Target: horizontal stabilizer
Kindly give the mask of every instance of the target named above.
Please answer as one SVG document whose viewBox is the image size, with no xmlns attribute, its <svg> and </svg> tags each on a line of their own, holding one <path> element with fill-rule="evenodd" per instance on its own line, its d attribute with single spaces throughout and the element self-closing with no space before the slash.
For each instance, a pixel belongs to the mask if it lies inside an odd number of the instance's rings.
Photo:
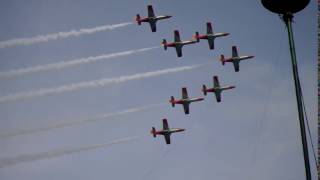
<svg viewBox="0 0 320 180">
<path fill-rule="evenodd" d="M 194 40 L 195 38 L 198 43 L 200 40 L 199 33 L 197 30 L 195 33 Z"/>
<path fill-rule="evenodd" d="M 223 66 L 224 64 L 225 66 L 225 59 L 224 55 L 220 55 L 220 60 Z"/>
<path fill-rule="evenodd" d="M 167 43 L 166 39 L 163 39 L 162 44 L 164 48 L 164 50 L 167 50 Z"/>
<path fill-rule="evenodd" d="M 207 90 L 206 85 L 203 85 L 202 87 L 202 91 L 205 96 L 207 95 Z"/>
<path fill-rule="evenodd" d="M 137 25 L 141 25 L 141 18 L 139 14 L 137 14 L 136 17 L 135 21 L 139 24 Z"/>
<path fill-rule="evenodd" d="M 173 96 L 171 96 L 170 102 L 173 108 L 174 106 L 175 108 L 175 100 Z"/>
<path fill-rule="evenodd" d="M 156 131 L 155 127 L 152 127 L 151 133 L 155 139 L 156 136 Z"/>
</svg>

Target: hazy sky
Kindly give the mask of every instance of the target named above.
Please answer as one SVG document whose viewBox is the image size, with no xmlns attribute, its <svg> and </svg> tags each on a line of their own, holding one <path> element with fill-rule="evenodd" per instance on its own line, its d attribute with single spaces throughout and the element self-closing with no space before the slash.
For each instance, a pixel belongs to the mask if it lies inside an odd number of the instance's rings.
<svg viewBox="0 0 320 180">
<path fill-rule="evenodd" d="M 232 179 L 261 180 L 279 179 L 286 180 L 300 180 L 304 178 L 303 158 L 287 37 L 284 24 L 278 16 L 265 10 L 259 1 L 209 0 L 188 1 L 156 0 L 118 1 L 114 0 L 42 1 L 33 0 L 27 1 L 3 0 L 0 8 L 0 167 L 0 180 L 21 180 L 65 179 L 72 180 L 103 179 L 155 179 L 211 179 L 228 180 Z M 294 31 L 300 75 L 313 141 L 317 143 L 317 82 L 316 70 L 317 36 L 316 2 L 312 1 L 307 8 L 295 16 Z M 213 94 L 208 94 L 202 102 L 191 104 L 191 115 L 185 116 L 180 105 L 173 108 L 167 103 L 170 96 L 181 97 L 181 87 L 187 87 L 190 97 L 202 96 L 201 89 L 202 83 L 212 87 L 212 75 L 218 75 L 221 85 L 236 85 L 235 89 L 222 93 L 222 103 L 216 103 Z M 206 30 L 205 23 L 211 21 L 215 32 L 230 32 L 229 36 L 215 40 L 215 50 L 210 51 L 206 41 L 183 47 L 183 58 L 178 58 L 172 47 L 165 51 L 160 46 L 161 39 L 173 40 L 173 30 L 180 30 L 181 39 L 189 40 L 196 30 L 203 34 Z M 157 22 L 158 32 L 152 33 L 148 24 L 124 24 L 132 21 L 138 12 L 142 17 L 147 15 L 146 6 L 153 4 L 156 15 L 173 15 L 171 19 Z M 149 133 L 151 127 L 162 128 L 162 118 L 167 118 L 171 127 L 186 128 L 185 132 L 172 135 L 172 145 L 166 146 L 163 137 L 153 138 Z M 240 62 L 240 72 L 235 73 L 231 64 L 222 65 L 218 60 L 221 53 L 229 58 L 233 44 L 238 46 L 239 55 L 255 55 L 254 59 Z M 6 72 L 39 66 L 41 71 L 8 77 L 1 77 Z M 152 47 L 159 47 L 141 52 L 127 52 L 120 57 L 106 58 L 109 54 Z M 35 36 L 43 42 L 23 45 L 28 39 Z M 310 150 L 310 158 L 313 176 L 316 180 L 315 163 Z M 161 70 L 184 67 L 190 70 L 175 69 L 169 74 Z M 107 31 L 109 25 L 123 25 Z M 200 64 L 207 64 L 191 70 L 190 66 Z M 153 72 L 153 77 L 147 78 L 145 72 Z M 135 139 L 116 144 L 127 137 Z M 92 149 L 106 142 L 106 147 Z M 66 66 L 75 60 L 79 64 Z M 96 56 L 102 56 L 99 60 L 91 60 Z M 14 45 L 4 45 L 9 40 Z M 54 93 L 43 93 L 43 91 L 54 91 Z M 33 130 L 42 132 L 29 133 Z M 121 83 L 117 77 L 122 77 Z"/>
</svg>

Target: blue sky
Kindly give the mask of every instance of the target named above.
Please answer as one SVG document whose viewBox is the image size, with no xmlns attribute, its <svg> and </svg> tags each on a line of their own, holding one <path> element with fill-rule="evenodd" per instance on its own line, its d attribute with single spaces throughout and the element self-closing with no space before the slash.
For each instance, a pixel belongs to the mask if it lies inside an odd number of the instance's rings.
<svg viewBox="0 0 320 180">
<path fill-rule="evenodd" d="M 183 86 L 187 87 L 190 96 L 201 96 L 201 84 L 212 85 L 212 75 L 218 75 L 222 85 L 235 85 L 237 88 L 223 93 L 223 101 L 218 104 L 210 93 L 203 102 L 191 104 L 191 114 L 185 117 L 181 106 L 171 108 L 170 104 L 96 122 L 61 128 L 50 131 L 0 139 L 0 158 L 15 157 L 22 154 L 34 154 L 60 149 L 65 149 L 109 142 L 126 137 L 139 136 L 138 140 L 89 151 L 48 159 L 23 163 L 0 169 L 0 178 L 4 180 L 77 179 L 174 179 L 272 179 L 299 180 L 304 177 L 303 161 L 292 76 L 287 36 L 284 25 L 278 17 L 264 9 L 259 1 L 206 0 L 192 1 L 146 1 L 141 0 L 133 1 L 98 0 L 86 1 L 14 1 L 2 1 L 0 8 L 0 41 L 121 23 L 130 22 L 138 12 L 143 16 L 147 15 L 146 6 L 152 3 L 156 14 L 165 14 L 174 15 L 171 19 L 158 22 L 158 32 L 152 34 L 147 23 L 139 27 L 135 24 L 109 31 L 34 44 L 0 49 L 0 72 L 116 52 L 158 46 L 163 38 L 173 40 L 173 30 L 180 30 L 181 39 L 190 39 L 196 30 L 205 33 L 205 22 L 212 21 L 215 32 L 230 32 L 229 36 L 217 39 L 215 50 L 210 51 L 205 41 L 183 48 L 184 57 L 178 59 L 173 49 L 164 50 L 159 48 L 146 52 L 73 67 L 60 70 L 37 73 L 5 79 L 1 79 L 0 97 L 11 94 L 106 78 L 111 78 L 169 68 L 208 63 L 207 66 L 193 70 L 106 86 L 11 102 L 0 103 L 0 132 L 9 132 L 24 128 L 28 129 L 62 122 L 66 119 L 75 120 L 168 101 L 171 95 L 179 97 Z M 314 142 L 316 142 L 317 87 L 316 64 L 317 45 L 316 36 L 317 21 L 316 17 L 317 9 L 315 2 L 311 2 L 306 9 L 295 15 L 294 31 L 301 82 Z M 172 135 L 172 145 L 166 146 L 162 137 L 154 139 L 148 132 L 152 126 L 161 128 L 161 118 L 168 118 L 171 127 L 186 128 L 186 132 Z M 230 63 L 223 67 L 218 60 L 220 54 L 231 55 L 231 48 L 236 44 L 240 55 L 255 55 L 254 59 L 240 63 L 240 72 L 236 73 Z M 314 179 L 317 174 L 310 151 L 310 157 Z"/>
</svg>

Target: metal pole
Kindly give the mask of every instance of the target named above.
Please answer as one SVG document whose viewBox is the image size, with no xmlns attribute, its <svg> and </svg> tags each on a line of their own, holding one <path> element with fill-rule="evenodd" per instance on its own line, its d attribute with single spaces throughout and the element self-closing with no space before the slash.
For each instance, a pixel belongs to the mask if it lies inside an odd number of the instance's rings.
<svg viewBox="0 0 320 180">
<path fill-rule="evenodd" d="M 308 146 L 306 137 L 305 126 L 303 110 L 301 96 L 302 95 L 298 72 L 295 49 L 293 36 L 292 27 L 292 21 L 293 15 L 289 13 L 283 15 L 283 20 L 284 20 L 288 30 L 288 34 L 289 40 L 290 49 L 292 65 L 293 75 L 295 86 L 296 95 L 297 103 L 299 118 L 301 137 L 303 150 L 305 169 L 306 176 L 306 180 L 311 180 L 311 175 L 309 159 L 308 150 Z"/>
</svg>

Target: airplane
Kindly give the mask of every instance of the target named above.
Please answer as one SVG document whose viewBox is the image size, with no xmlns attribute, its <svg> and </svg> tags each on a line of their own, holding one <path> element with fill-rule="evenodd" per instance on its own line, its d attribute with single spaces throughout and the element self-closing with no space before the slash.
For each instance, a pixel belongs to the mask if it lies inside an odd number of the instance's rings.
<svg viewBox="0 0 320 180">
<path fill-rule="evenodd" d="M 179 32 L 180 31 L 176 30 L 174 32 L 174 42 L 167 43 L 166 39 L 163 39 L 162 45 L 164 46 L 164 50 L 167 50 L 167 47 L 174 47 L 176 50 L 177 56 L 180 57 L 182 56 L 182 47 L 185 45 L 197 43 L 197 41 L 196 40 L 182 41 L 181 41 Z"/>
<path fill-rule="evenodd" d="M 239 70 L 239 65 L 240 61 L 253 58 L 256 56 L 239 56 L 237 51 L 237 47 L 236 46 L 232 46 L 232 57 L 225 59 L 224 55 L 221 55 L 220 60 L 223 66 L 224 64 L 225 66 L 225 62 L 232 62 L 234 66 L 235 72 L 238 72 Z"/>
<path fill-rule="evenodd" d="M 166 143 L 167 144 L 171 144 L 170 135 L 173 133 L 185 131 L 185 129 L 179 128 L 169 128 L 168 122 L 167 119 L 163 119 L 163 130 L 156 131 L 155 127 L 152 127 L 152 129 L 150 133 L 152 134 L 155 139 L 156 135 L 163 135 L 165 139 Z"/>
<path fill-rule="evenodd" d="M 145 17 L 141 18 L 139 14 L 136 15 L 136 19 L 134 20 L 139 24 L 137 25 L 141 25 L 142 22 L 148 22 L 150 25 L 152 32 L 156 32 L 156 22 L 159 20 L 167 19 L 173 17 L 169 15 L 165 15 L 155 16 L 153 9 L 154 8 L 150 5 L 147 6 L 148 12 L 148 17 Z"/>
<path fill-rule="evenodd" d="M 211 22 L 207 22 L 206 27 L 207 25 L 207 33 L 203 35 L 200 35 L 198 31 L 195 33 L 194 37 L 199 43 L 200 39 L 204 39 L 208 40 L 209 47 L 210 49 L 214 49 L 214 42 L 215 38 L 220 37 L 226 36 L 230 34 L 228 33 L 214 33 L 212 27 Z"/>
<path fill-rule="evenodd" d="M 188 95 L 187 89 L 188 88 L 184 87 L 182 89 L 182 99 L 177 100 L 176 101 L 172 95 L 171 98 L 169 101 L 171 103 L 172 107 L 175 107 L 175 104 L 179 104 L 183 105 L 184 110 L 185 114 L 189 114 L 189 107 L 190 103 L 204 100 L 204 98 L 189 98 Z"/>
<path fill-rule="evenodd" d="M 204 85 L 203 84 L 202 91 L 204 94 L 206 96 L 208 92 L 211 92 L 215 93 L 216 98 L 217 102 L 221 102 L 221 93 L 222 91 L 235 88 L 235 86 L 227 86 L 221 87 L 218 79 L 218 76 L 213 76 L 213 84 L 214 84 L 213 88 L 206 89 L 208 88 Z"/>
</svg>

